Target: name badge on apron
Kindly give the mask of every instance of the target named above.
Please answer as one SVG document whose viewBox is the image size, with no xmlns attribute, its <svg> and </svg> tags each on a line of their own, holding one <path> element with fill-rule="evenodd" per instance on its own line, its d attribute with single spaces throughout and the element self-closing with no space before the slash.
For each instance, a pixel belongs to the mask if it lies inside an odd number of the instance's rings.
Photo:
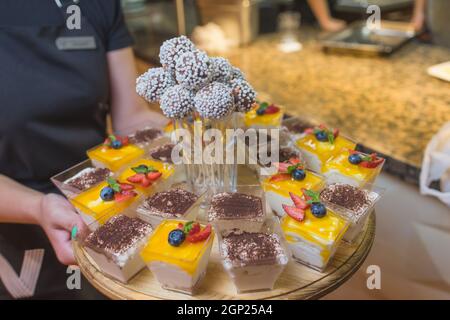
<svg viewBox="0 0 450 320">
<path fill-rule="evenodd" d="M 56 40 L 56 45 L 59 50 L 95 50 L 97 47 L 96 40 L 94 36 L 73 36 L 71 37 L 58 37 Z"/>
</svg>

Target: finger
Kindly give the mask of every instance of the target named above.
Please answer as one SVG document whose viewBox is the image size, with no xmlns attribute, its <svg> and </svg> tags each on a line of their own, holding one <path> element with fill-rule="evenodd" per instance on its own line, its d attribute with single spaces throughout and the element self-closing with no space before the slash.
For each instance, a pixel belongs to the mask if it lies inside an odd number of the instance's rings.
<svg viewBox="0 0 450 320">
<path fill-rule="evenodd" d="M 71 265 L 76 263 L 74 256 L 71 242 L 69 232 L 60 230 L 55 230 L 49 238 L 53 247 L 59 262 L 65 265 Z"/>
</svg>

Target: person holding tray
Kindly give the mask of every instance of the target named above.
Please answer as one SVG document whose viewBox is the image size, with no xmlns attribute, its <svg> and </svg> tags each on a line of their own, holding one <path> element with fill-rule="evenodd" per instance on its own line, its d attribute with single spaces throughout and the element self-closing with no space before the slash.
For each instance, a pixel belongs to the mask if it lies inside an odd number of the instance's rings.
<svg viewBox="0 0 450 320">
<path fill-rule="evenodd" d="M 156 127 L 162 127 L 168 121 L 163 116 L 148 109 L 145 102 L 135 92 L 136 71 L 131 46 L 132 40 L 126 28 L 119 0 L 80 0 L 76 1 L 52 0 L 2 0 L 0 8 L 0 129 L 0 299 L 35 297 L 77 298 L 81 290 L 68 290 L 66 282 L 69 275 L 65 266 L 75 263 L 70 241 L 70 233 L 73 227 L 84 228 L 82 221 L 68 201 L 60 195 L 55 194 L 49 178 L 56 173 L 85 159 L 86 150 L 102 142 L 106 134 L 107 114 L 111 114 L 113 130 L 118 131 L 142 122 L 151 123 Z M 88 284 L 85 280 L 82 284 L 82 293 L 87 291 Z M 32 249 L 45 249 L 38 251 L 28 251 Z"/>
</svg>

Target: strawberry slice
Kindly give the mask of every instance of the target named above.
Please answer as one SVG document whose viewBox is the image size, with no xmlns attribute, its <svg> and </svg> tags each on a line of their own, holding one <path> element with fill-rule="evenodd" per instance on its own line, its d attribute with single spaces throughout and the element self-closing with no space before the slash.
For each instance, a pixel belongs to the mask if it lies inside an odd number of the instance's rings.
<svg viewBox="0 0 450 320">
<path fill-rule="evenodd" d="M 192 226 L 191 230 L 189 231 L 189 235 L 193 235 L 201 231 L 201 227 L 199 223 L 194 223 Z"/>
<path fill-rule="evenodd" d="M 110 138 L 106 138 L 103 144 L 107 146 L 108 146 L 112 143 L 111 142 Z"/>
<path fill-rule="evenodd" d="M 147 179 L 151 180 L 149 181 L 154 181 L 158 179 L 162 176 L 162 173 L 160 172 L 151 172 L 147 173 Z"/>
<path fill-rule="evenodd" d="M 307 134 L 313 134 L 314 132 L 314 128 L 308 128 L 304 130 L 304 133 Z"/>
<path fill-rule="evenodd" d="M 293 157 L 294 158 L 290 158 L 289 161 L 290 164 L 295 165 L 299 164 L 301 162 L 300 159 Z"/>
<path fill-rule="evenodd" d="M 179 227 L 177 228 L 183 230 L 184 228 L 184 224 L 183 223 L 179 223 L 177 227 Z"/>
<path fill-rule="evenodd" d="M 301 209 L 293 206 L 289 206 L 284 204 L 282 206 L 284 210 L 289 216 L 295 220 L 300 222 L 304 220 L 305 216 L 305 212 Z"/>
<path fill-rule="evenodd" d="M 140 185 L 145 188 L 150 187 L 148 186 L 152 185 L 152 180 L 149 179 L 144 175 L 143 179 L 141 180 Z"/>
<path fill-rule="evenodd" d="M 289 194 L 295 206 L 296 207 L 300 209 L 305 210 L 309 207 L 309 204 L 299 196 L 294 194 L 291 192 L 289 192 Z"/>
<path fill-rule="evenodd" d="M 282 163 L 277 163 L 273 164 L 277 167 L 279 173 L 287 173 L 288 167 L 292 165 L 290 163 L 280 162 Z"/>
<path fill-rule="evenodd" d="M 123 191 L 115 194 L 115 201 L 118 202 L 124 202 L 129 200 L 137 196 L 137 193 L 131 190 L 125 190 Z"/>
<path fill-rule="evenodd" d="M 382 158 L 377 158 L 376 160 L 368 161 L 363 161 L 359 164 L 361 167 L 368 168 L 374 168 L 378 167 L 382 162 L 383 164 L 384 159 Z"/>
<path fill-rule="evenodd" d="M 119 183 L 120 188 L 122 191 L 126 191 L 135 189 L 135 187 L 133 185 L 125 183 Z"/>
<path fill-rule="evenodd" d="M 289 180 L 291 179 L 291 175 L 287 173 L 280 173 L 273 175 L 270 179 L 271 182 L 277 182 L 282 181 Z"/>
<path fill-rule="evenodd" d="M 143 179 L 145 176 L 144 174 L 140 173 L 138 174 L 136 174 L 127 178 L 127 181 L 133 183 L 140 183 Z"/>
<path fill-rule="evenodd" d="M 191 243 L 194 243 L 206 240 L 207 239 L 208 239 L 212 231 L 212 228 L 210 224 L 208 224 L 204 229 L 192 235 L 188 235 L 186 238 L 187 241 Z"/>
<path fill-rule="evenodd" d="M 129 138 L 126 136 L 122 137 L 116 136 L 116 139 L 120 141 L 124 147 L 126 145 L 129 143 Z"/>
<path fill-rule="evenodd" d="M 360 152 L 352 149 L 348 149 L 350 155 L 355 154 L 360 154 Z"/>
<path fill-rule="evenodd" d="M 334 138 L 337 138 L 339 135 L 339 129 L 337 128 L 335 128 L 333 132 Z"/>
<path fill-rule="evenodd" d="M 272 104 L 273 105 L 268 106 L 265 110 L 265 114 L 274 114 L 280 111 L 280 108 Z"/>
</svg>

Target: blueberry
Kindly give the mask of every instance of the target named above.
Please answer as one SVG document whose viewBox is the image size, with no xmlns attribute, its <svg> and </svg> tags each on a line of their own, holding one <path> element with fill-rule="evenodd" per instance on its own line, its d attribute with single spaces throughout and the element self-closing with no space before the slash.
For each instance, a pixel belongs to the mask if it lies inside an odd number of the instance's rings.
<svg viewBox="0 0 450 320">
<path fill-rule="evenodd" d="M 114 200 L 114 190 L 110 187 L 106 187 L 101 190 L 100 196 L 103 201 L 110 201 Z"/>
<path fill-rule="evenodd" d="M 306 175 L 305 171 L 302 169 L 296 169 L 292 172 L 292 176 L 295 180 L 300 181 L 305 179 Z"/>
<path fill-rule="evenodd" d="M 348 161 L 352 164 L 356 165 L 362 162 L 362 159 L 360 155 L 355 153 L 356 154 L 352 154 L 348 157 Z"/>
<path fill-rule="evenodd" d="M 120 149 L 122 146 L 122 142 L 119 140 L 114 140 L 113 142 L 112 140 L 111 147 L 115 149 Z"/>
<path fill-rule="evenodd" d="M 256 112 L 257 114 L 257 115 L 261 116 L 265 114 L 265 108 L 258 108 Z"/>
<path fill-rule="evenodd" d="M 320 202 L 316 202 L 311 204 L 311 212 L 315 217 L 320 218 L 324 217 L 326 215 L 327 211 L 326 207 L 321 203 Z"/>
<path fill-rule="evenodd" d="M 324 142 L 328 141 L 328 136 L 326 132 L 324 131 L 318 131 L 315 135 L 317 140 L 323 142 Z"/>
<path fill-rule="evenodd" d="M 168 236 L 168 241 L 170 245 L 177 247 L 181 245 L 184 242 L 185 238 L 185 234 L 182 230 L 178 229 L 175 229 L 170 232 Z"/>
</svg>

